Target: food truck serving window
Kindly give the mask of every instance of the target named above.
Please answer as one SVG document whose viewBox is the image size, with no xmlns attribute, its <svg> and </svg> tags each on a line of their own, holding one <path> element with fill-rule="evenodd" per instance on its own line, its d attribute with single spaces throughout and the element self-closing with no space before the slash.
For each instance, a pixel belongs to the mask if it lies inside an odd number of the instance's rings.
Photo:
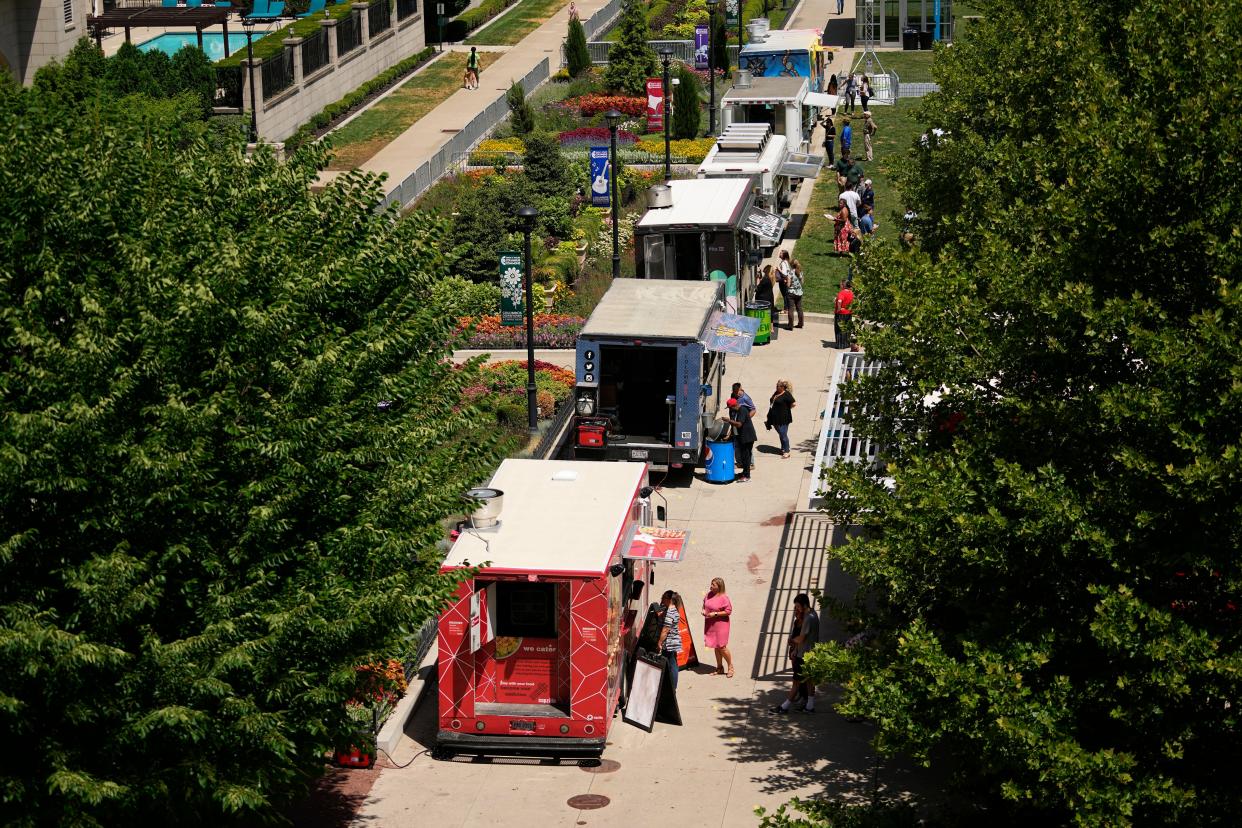
<svg viewBox="0 0 1242 828">
<path fill-rule="evenodd" d="M 542 638 L 553 638 L 557 637 L 556 622 L 556 583 L 498 582 L 496 586 L 497 617 L 495 621 L 495 632 L 496 636 Z"/>
</svg>

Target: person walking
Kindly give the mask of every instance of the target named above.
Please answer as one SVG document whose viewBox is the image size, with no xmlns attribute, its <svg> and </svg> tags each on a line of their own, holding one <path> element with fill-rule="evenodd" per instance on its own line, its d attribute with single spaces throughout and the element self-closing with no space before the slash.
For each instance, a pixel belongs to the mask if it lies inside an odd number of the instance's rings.
<svg viewBox="0 0 1242 828">
<path fill-rule="evenodd" d="M 661 602 L 663 609 L 663 614 L 659 642 L 660 653 L 666 660 L 672 685 L 675 691 L 678 684 L 678 657 L 682 644 L 679 627 L 680 615 L 678 608 L 681 602 L 678 594 L 672 590 L 667 590 L 663 593 Z"/>
<path fill-rule="evenodd" d="M 869 112 L 868 103 L 872 95 L 871 90 L 871 83 L 868 75 L 863 75 L 859 85 L 859 95 L 861 106 L 865 116 Z"/>
<path fill-rule="evenodd" d="M 793 260 L 790 281 L 788 301 L 792 303 L 792 308 L 787 311 L 789 318 L 789 329 L 791 330 L 795 327 L 800 328 L 804 326 L 803 300 L 804 288 L 803 272 L 799 260 Z M 793 324 L 794 311 L 797 316 L 797 325 Z"/>
<path fill-rule="evenodd" d="M 730 398 L 726 404 L 729 410 L 729 418 L 727 422 L 734 428 L 734 437 L 735 449 L 739 464 L 742 470 L 738 482 L 750 482 L 753 446 L 757 439 L 751 415 L 746 409 L 741 407 L 736 399 Z"/>
<path fill-rule="evenodd" d="M 823 119 L 825 133 L 823 143 L 825 150 L 826 165 L 831 166 L 835 163 L 835 153 L 834 148 L 836 137 L 836 131 L 835 122 L 831 114 L 830 114 Z"/>
<path fill-rule="evenodd" d="M 804 657 L 819 641 L 819 621 L 817 613 L 812 609 L 809 596 L 805 593 L 799 593 L 794 600 L 794 623 L 787 645 L 787 654 L 793 666 L 793 681 L 787 698 L 778 706 L 772 709 L 772 713 L 787 714 L 793 705 L 801 699 L 805 700 L 802 712 L 813 713 L 815 704 L 813 685 L 805 676 L 803 670 Z"/>
<path fill-rule="evenodd" d="M 877 125 L 873 116 L 869 111 L 864 111 L 864 121 L 863 130 L 865 154 L 865 160 L 869 161 L 873 161 L 873 136 L 877 133 L 878 129 Z"/>
<path fill-rule="evenodd" d="M 855 111 L 855 99 L 858 88 L 858 75 L 855 73 L 850 73 L 846 82 L 845 92 L 847 100 L 846 105 L 842 109 L 847 108 L 852 115 Z"/>
<path fill-rule="evenodd" d="M 796 401 L 792 394 L 792 387 L 790 382 L 782 379 L 777 381 L 775 390 L 769 400 L 770 407 L 767 416 L 766 423 L 778 433 L 782 458 L 787 460 L 790 456 L 790 444 L 787 430 L 792 422 L 792 408 L 796 406 Z"/>
<path fill-rule="evenodd" d="M 704 633 L 704 644 L 713 649 L 716 661 L 716 668 L 713 675 L 726 675 L 731 679 L 734 675 L 734 669 L 729 648 L 730 619 L 732 612 L 731 601 L 726 593 L 725 583 L 718 577 L 711 580 L 709 591 L 704 595 L 702 611 L 705 620 Z"/>
<path fill-rule="evenodd" d="M 838 349 L 844 349 L 849 348 L 853 325 L 852 314 L 852 304 L 854 300 L 854 294 L 852 288 L 852 281 L 847 280 L 841 283 L 841 287 L 835 299 L 835 320 L 836 340 L 835 344 Z"/>
<path fill-rule="evenodd" d="M 837 15 L 844 15 L 844 0 L 837 0 Z"/>
<path fill-rule="evenodd" d="M 466 65 L 469 76 L 469 84 L 467 88 L 472 89 L 477 89 L 479 85 L 479 78 L 480 60 L 477 51 L 477 47 L 472 46 L 468 56 Z"/>
<path fill-rule="evenodd" d="M 851 151 L 853 130 L 849 118 L 844 118 L 840 137 L 841 143 L 841 151 L 843 158 L 849 156 Z"/>
</svg>

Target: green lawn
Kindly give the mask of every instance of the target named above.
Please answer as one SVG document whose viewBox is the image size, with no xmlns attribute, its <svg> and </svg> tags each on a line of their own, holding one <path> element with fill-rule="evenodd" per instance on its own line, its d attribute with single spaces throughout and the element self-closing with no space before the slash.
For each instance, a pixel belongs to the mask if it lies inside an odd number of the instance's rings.
<svg viewBox="0 0 1242 828">
<path fill-rule="evenodd" d="M 467 54 L 458 52 L 446 52 L 394 92 L 333 133 L 331 139 L 335 154 L 328 168 L 334 170 L 346 170 L 358 167 L 413 124 L 461 88 Z M 499 58 L 501 53 L 479 52 L 482 70 Z"/>
<path fill-rule="evenodd" d="M 877 52 L 879 60 L 885 71 L 896 72 L 903 83 L 926 82 L 932 82 L 931 68 L 934 52 L 928 51 L 894 51 L 890 52 Z"/>
<path fill-rule="evenodd" d="M 805 310 L 831 313 L 839 281 L 846 276 L 848 259 L 835 254 L 833 244 L 833 221 L 823 213 L 835 210 L 837 198 L 835 175 L 825 170 L 817 180 L 808 209 L 807 221 L 793 251 L 793 257 L 801 262 L 806 279 Z M 874 162 L 863 162 L 867 176 L 872 179 L 876 197 L 877 237 L 896 241 L 903 209 L 892 181 L 892 162 L 903 154 L 923 130 L 915 121 L 912 114 L 920 99 L 903 99 L 894 107 L 872 107 L 879 131 L 874 140 Z M 861 134 L 854 144 L 861 159 Z"/>
<path fill-rule="evenodd" d="M 515 6 L 493 22 L 480 29 L 466 40 L 466 44 L 489 45 L 514 45 L 545 22 L 561 8 L 567 4 L 568 0 L 521 0 Z"/>
</svg>

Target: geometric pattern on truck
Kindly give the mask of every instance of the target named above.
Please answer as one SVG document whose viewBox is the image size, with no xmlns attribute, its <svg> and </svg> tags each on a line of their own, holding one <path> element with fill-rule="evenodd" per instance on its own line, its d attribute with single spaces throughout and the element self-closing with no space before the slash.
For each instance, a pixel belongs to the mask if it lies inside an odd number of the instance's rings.
<svg viewBox="0 0 1242 828">
<path fill-rule="evenodd" d="M 570 583 L 560 582 L 557 586 L 557 628 L 558 634 L 556 676 L 557 685 L 556 698 L 562 702 L 569 702 L 571 698 L 571 674 L 570 663 L 572 624 L 572 619 L 569 605 L 572 599 Z"/>
<path fill-rule="evenodd" d="M 608 614 L 608 596 L 603 587 L 612 578 L 606 575 L 603 579 L 576 580 L 571 583 L 573 598 L 571 602 L 572 628 L 572 696 L 571 715 L 574 720 L 604 721 L 608 711 L 608 663 L 609 645 L 606 621 Z"/>
<path fill-rule="evenodd" d="M 440 656 L 438 671 L 438 685 L 442 714 L 447 718 L 472 718 L 474 714 L 474 694 L 472 690 L 474 670 L 474 654 L 470 652 L 469 637 L 471 581 L 460 584 L 458 592 L 459 599 L 443 612 L 439 628 L 438 645 Z"/>
</svg>

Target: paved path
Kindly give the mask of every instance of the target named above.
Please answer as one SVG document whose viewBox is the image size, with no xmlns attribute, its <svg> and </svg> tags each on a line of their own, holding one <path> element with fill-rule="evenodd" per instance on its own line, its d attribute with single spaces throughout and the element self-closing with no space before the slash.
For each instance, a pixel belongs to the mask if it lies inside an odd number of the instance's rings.
<svg viewBox="0 0 1242 828">
<path fill-rule="evenodd" d="M 362 165 L 363 170 L 389 176 L 385 185 L 391 191 L 420 166 L 432 158 L 455 134 L 469 123 L 483 107 L 495 99 L 497 92 L 505 92 L 513 81 L 522 79 L 545 58 L 551 58 L 553 74 L 560 67 L 560 45 L 564 38 L 568 21 L 568 4 L 514 47 L 478 47 L 505 53 L 481 74 L 479 90 L 459 90 L 396 138 Z M 606 4 L 606 0 L 584 0 L 578 4 L 579 17 L 585 20 Z"/>
</svg>

